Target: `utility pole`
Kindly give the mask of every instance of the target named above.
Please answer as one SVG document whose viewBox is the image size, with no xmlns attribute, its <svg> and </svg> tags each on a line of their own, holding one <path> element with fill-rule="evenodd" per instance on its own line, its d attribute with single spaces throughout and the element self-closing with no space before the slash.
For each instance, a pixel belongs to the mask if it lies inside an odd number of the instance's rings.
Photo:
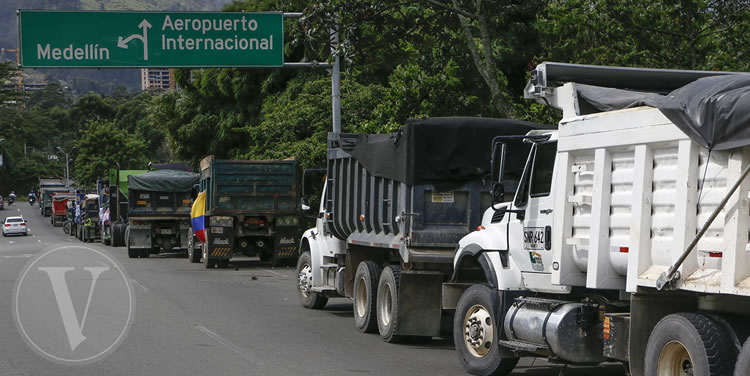
<svg viewBox="0 0 750 376">
<path fill-rule="evenodd" d="M 57 148 L 65 157 L 65 161 L 66 165 L 65 174 L 66 188 L 70 188 L 69 169 L 69 164 L 70 160 L 69 156 L 77 147 L 78 146 L 73 146 L 70 150 L 69 152 L 65 153 L 63 149 L 59 146 L 57 146 Z"/>
</svg>

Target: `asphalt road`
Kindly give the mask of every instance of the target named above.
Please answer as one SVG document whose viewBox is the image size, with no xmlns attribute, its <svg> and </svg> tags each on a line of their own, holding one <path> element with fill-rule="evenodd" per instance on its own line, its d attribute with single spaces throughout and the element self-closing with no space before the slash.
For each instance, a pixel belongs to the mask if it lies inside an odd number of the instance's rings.
<svg viewBox="0 0 750 376">
<path fill-rule="evenodd" d="M 378 336 L 359 333 L 353 325 L 351 303 L 344 299 L 332 299 L 323 311 L 306 310 L 299 306 L 295 293 L 295 273 L 293 268 L 272 268 L 252 259 L 234 261 L 229 269 L 204 269 L 201 264 L 192 264 L 177 254 L 159 255 L 146 259 L 129 259 L 124 248 L 114 248 L 95 243 L 85 245 L 117 259 L 128 274 L 137 302 L 132 327 L 120 345 L 109 355 L 95 362 L 80 366 L 60 365 L 43 358 L 30 348 L 19 332 L 12 313 L 13 290 L 24 266 L 46 251 L 63 246 L 84 245 L 48 223 L 50 219 L 40 216 L 37 206 L 20 203 L 0 211 L 0 218 L 21 213 L 29 222 L 30 235 L 26 237 L 0 238 L 0 375 L 329 375 L 465 375 L 455 355 L 452 338 L 437 338 L 425 343 L 386 344 Z M 563 367 L 539 359 L 528 358 L 521 361 L 514 374 L 533 375 L 558 375 Z M 622 367 L 617 364 L 597 367 L 567 367 L 564 375 L 624 375 Z M 49 332 L 62 331 L 62 323 L 49 323 Z"/>
</svg>

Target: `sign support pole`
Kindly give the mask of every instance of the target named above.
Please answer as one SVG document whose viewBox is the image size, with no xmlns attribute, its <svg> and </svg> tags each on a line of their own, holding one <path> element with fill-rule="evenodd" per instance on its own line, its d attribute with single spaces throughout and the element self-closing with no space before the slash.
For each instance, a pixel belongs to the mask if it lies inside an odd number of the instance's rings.
<svg viewBox="0 0 750 376">
<path fill-rule="evenodd" d="M 336 26 L 336 29 L 330 30 L 331 36 L 331 52 L 333 56 L 333 63 L 320 63 L 316 61 L 310 62 L 285 62 L 283 66 L 286 68 L 307 68 L 305 67 L 317 68 L 317 67 L 330 69 L 332 81 L 332 130 L 335 135 L 341 133 L 341 106 L 340 101 L 341 97 L 340 92 L 340 59 L 336 51 L 339 41 L 338 30 Z M 284 18 L 300 18 L 304 15 L 300 12 L 290 12 L 282 14 Z"/>
</svg>

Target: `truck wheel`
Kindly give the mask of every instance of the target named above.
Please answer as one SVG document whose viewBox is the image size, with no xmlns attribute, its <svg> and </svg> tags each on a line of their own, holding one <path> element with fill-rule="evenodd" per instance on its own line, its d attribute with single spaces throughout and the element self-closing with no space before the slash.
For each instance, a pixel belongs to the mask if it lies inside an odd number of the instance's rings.
<svg viewBox="0 0 750 376">
<path fill-rule="evenodd" d="M 311 291 L 312 285 L 312 265 L 310 252 L 306 251 L 301 254 L 297 263 L 298 286 L 297 293 L 300 304 L 305 308 L 314 309 L 321 309 L 326 305 L 328 298 L 316 292 Z"/>
<path fill-rule="evenodd" d="M 729 336 L 721 326 L 705 315 L 694 313 L 680 313 L 669 315 L 660 320 L 651 333 L 647 345 L 645 359 L 645 375 L 650 376 L 697 375 L 714 376 L 731 374 L 731 368 L 735 360 L 736 350 L 728 340 Z"/>
<path fill-rule="evenodd" d="M 204 243 L 202 249 L 202 260 L 203 264 L 206 269 L 213 268 L 216 262 L 215 258 L 210 258 L 208 255 L 208 248 L 206 244 L 207 243 Z"/>
<path fill-rule="evenodd" d="M 137 249 L 134 249 L 129 246 L 127 246 L 127 251 L 129 259 L 130 258 L 137 258 L 139 255 L 139 253 Z"/>
<path fill-rule="evenodd" d="M 744 344 L 739 353 L 734 372 L 734 376 L 745 376 L 750 374 L 750 337 Z"/>
<path fill-rule="evenodd" d="M 374 261 L 362 261 L 359 265 L 355 274 L 354 283 L 353 302 L 355 325 L 361 332 L 370 333 L 374 333 L 377 329 L 376 299 L 378 282 L 381 269 Z"/>
<path fill-rule="evenodd" d="M 192 239 L 190 241 L 189 239 L 188 254 L 188 258 L 191 263 L 199 263 L 201 260 L 201 252 L 195 250 L 195 245 Z M 192 238 L 191 234 L 189 236 Z"/>
<path fill-rule="evenodd" d="M 518 358 L 500 358 L 498 341 L 502 327 L 497 324 L 497 311 L 498 301 L 496 293 L 485 285 L 474 285 L 463 293 L 457 304 L 454 318 L 453 333 L 455 346 L 461 363 L 467 373 L 475 375 L 507 375 L 511 373 L 518 361 Z"/>
<path fill-rule="evenodd" d="M 139 257 L 142 258 L 149 258 L 151 253 L 151 249 L 147 248 L 144 248 L 139 250 Z"/>
<path fill-rule="evenodd" d="M 398 328 L 399 309 L 398 304 L 398 295 L 400 279 L 400 267 L 391 265 L 384 268 L 379 279 L 377 291 L 377 320 L 379 332 L 384 341 L 389 342 L 395 342 L 400 339 L 395 334 Z"/>
<path fill-rule="evenodd" d="M 229 259 L 220 259 L 216 262 L 219 269 L 224 269 L 228 268 L 229 264 Z"/>
<path fill-rule="evenodd" d="M 126 231 L 128 226 L 124 223 L 117 223 L 114 225 L 113 238 L 113 246 L 117 247 L 126 245 Z"/>
</svg>

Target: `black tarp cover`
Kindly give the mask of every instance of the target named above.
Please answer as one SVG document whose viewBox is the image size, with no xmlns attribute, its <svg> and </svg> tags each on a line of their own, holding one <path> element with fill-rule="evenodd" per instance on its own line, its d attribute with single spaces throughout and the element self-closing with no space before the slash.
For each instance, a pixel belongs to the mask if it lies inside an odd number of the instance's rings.
<svg viewBox="0 0 750 376">
<path fill-rule="evenodd" d="M 200 174 L 176 170 L 158 170 L 136 175 L 130 175 L 128 179 L 128 190 L 150 191 L 163 192 L 190 192 L 194 185 L 199 183 Z"/>
<path fill-rule="evenodd" d="M 492 144 L 493 137 L 508 135 L 524 135 L 532 129 L 548 129 L 552 127 L 528 122 L 504 119 L 457 117 L 411 118 L 396 132 L 388 134 L 358 134 L 356 143 L 347 143 L 342 139 L 341 147 L 361 163 L 371 175 L 392 179 L 410 185 L 431 183 L 435 184 L 464 182 L 489 174 Z M 506 174 L 522 170 L 528 155 L 529 145 L 518 142 L 508 144 L 506 164 Z"/>
<path fill-rule="evenodd" d="M 645 105 L 656 107 L 672 122 L 693 140 L 705 148 L 713 150 L 723 150 L 750 145 L 750 75 L 740 74 L 722 76 L 704 77 L 673 91 L 665 96 L 652 93 L 644 93 L 576 84 L 578 95 L 600 111 L 607 111 Z"/>
</svg>

